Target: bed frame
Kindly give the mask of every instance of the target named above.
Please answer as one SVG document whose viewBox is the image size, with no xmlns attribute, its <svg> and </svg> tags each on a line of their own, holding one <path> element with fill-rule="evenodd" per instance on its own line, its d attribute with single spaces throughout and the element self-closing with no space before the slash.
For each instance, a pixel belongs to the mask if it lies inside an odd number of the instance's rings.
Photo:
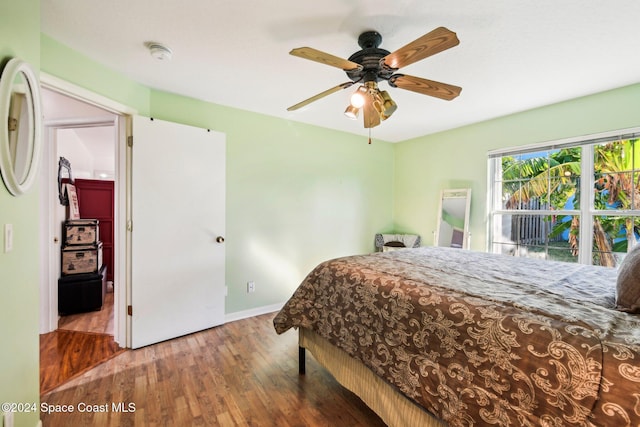
<svg viewBox="0 0 640 427">
<path fill-rule="evenodd" d="M 299 328 L 299 374 L 304 376 L 306 368 L 306 349 L 310 351 L 316 361 L 329 372 L 343 386 L 355 394 L 389 426 L 445 427 L 446 425 L 400 393 L 396 389 L 374 374 L 369 368 L 340 349 L 334 346 L 309 329 Z"/>
</svg>

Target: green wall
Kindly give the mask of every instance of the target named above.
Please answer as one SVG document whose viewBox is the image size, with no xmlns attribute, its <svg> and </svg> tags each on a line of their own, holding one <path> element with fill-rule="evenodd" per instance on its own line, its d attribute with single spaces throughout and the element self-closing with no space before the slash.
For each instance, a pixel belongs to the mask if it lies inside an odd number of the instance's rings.
<svg viewBox="0 0 640 427">
<path fill-rule="evenodd" d="M 402 231 L 420 233 L 428 245 L 436 222 L 439 191 L 444 188 L 471 187 L 473 191 L 471 231 L 473 249 L 484 249 L 486 218 L 486 156 L 487 150 L 640 125 L 640 119 L 634 108 L 640 100 L 640 84 L 396 144 L 375 141 L 371 146 L 361 137 L 207 103 L 146 88 L 40 34 L 39 0 L 5 2 L 0 19 L 0 54 L 4 60 L 14 55 L 27 59 L 34 67 L 135 109 L 142 115 L 219 130 L 227 135 L 227 284 L 229 288 L 226 313 L 240 313 L 283 302 L 313 265 L 328 258 L 372 251 L 375 232 Z M 0 187 L 0 224 L 13 223 L 15 237 L 13 253 L 0 253 L 0 329 L 2 339 L 0 361 L 0 401 L 38 402 L 38 302 L 39 256 L 38 237 L 39 188 L 17 199 Z M 35 426 L 38 414 L 17 415 L 17 426 Z M 244 292 L 248 280 L 256 281 L 257 290 L 253 295 Z"/>
<path fill-rule="evenodd" d="M 365 138 L 217 105 L 143 87 L 130 81 L 44 35 L 42 39 L 42 70 L 138 110 L 139 114 L 152 116 L 156 118 L 225 132 L 227 145 L 226 232 L 226 281 L 228 288 L 226 313 L 231 315 L 281 303 L 286 300 L 311 268 L 327 258 L 373 251 L 374 233 L 392 229 L 393 169 L 393 145 L 379 140 L 368 146 Z M 248 281 L 256 282 L 256 292 L 248 295 L 245 286 Z"/>
<path fill-rule="evenodd" d="M 41 46 L 41 61 L 42 71 L 72 83 L 77 86 L 81 87 L 135 109 L 141 115 L 149 115 L 150 89 L 145 87 L 106 67 L 78 53 L 44 34 L 39 34 Z"/>
<path fill-rule="evenodd" d="M 375 140 L 371 146 L 361 137 L 220 106 L 150 89 L 131 81 L 40 33 L 39 0 L 12 3 L 9 13 L 0 15 L 0 52 L 4 59 L 16 55 L 29 61 L 35 68 L 133 108 L 143 115 L 217 130 L 227 134 L 227 256 L 226 269 L 229 294 L 226 303 L 226 313 L 249 313 L 253 310 L 281 303 L 287 298 L 312 267 L 327 258 L 373 251 L 373 234 L 392 229 L 393 171 L 393 145 Z M 15 237 L 13 253 L 0 253 L 0 326 L 3 352 L 0 356 L 0 402 L 39 402 L 38 318 L 39 304 L 39 187 L 22 197 L 11 197 L 2 185 L 0 189 L 0 225 L 13 224 Z M 17 415 L 16 426 L 36 426 L 38 414 Z M 254 294 L 246 294 L 246 283 L 254 280 L 258 288 Z"/>
<path fill-rule="evenodd" d="M 35 188 L 23 196 L 14 197 L 9 194 L 4 185 L 0 185 L 0 229 L 3 233 L 5 223 L 13 225 L 14 239 L 13 252 L 4 253 L 4 238 L 0 238 L 0 339 L 0 402 L 30 402 L 39 405 L 39 267 L 39 190 L 36 182 Z M 4 1 L 0 15 L 0 59 L 3 68 L 10 57 L 18 57 L 30 63 L 37 73 L 40 62 L 40 0 L 23 0 L 19 1 Z M 34 427 L 39 419 L 38 413 L 17 413 L 14 418 L 16 426 Z"/>
<path fill-rule="evenodd" d="M 472 189 L 471 217 L 470 228 L 472 250 L 486 250 L 487 152 L 495 149 L 554 140 L 640 126 L 640 84 L 637 84 L 536 109 L 400 143 L 395 149 L 394 223 L 399 230 L 414 230 L 426 237 L 424 244 L 433 245 L 432 233 L 436 226 L 438 203 L 441 189 L 468 187 Z"/>
</svg>

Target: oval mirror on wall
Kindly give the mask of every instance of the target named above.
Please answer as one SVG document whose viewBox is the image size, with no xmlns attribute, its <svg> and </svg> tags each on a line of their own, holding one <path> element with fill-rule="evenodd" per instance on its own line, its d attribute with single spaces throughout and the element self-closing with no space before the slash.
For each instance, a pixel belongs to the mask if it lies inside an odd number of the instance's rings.
<svg viewBox="0 0 640 427">
<path fill-rule="evenodd" d="M 0 170 L 5 186 L 10 193 L 15 196 L 23 194 L 32 186 L 37 174 L 41 143 L 41 102 L 38 82 L 35 74 L 29 64 L 17 58 L 13 58 L 7 62 L 0 78 Z"/>
</svg>

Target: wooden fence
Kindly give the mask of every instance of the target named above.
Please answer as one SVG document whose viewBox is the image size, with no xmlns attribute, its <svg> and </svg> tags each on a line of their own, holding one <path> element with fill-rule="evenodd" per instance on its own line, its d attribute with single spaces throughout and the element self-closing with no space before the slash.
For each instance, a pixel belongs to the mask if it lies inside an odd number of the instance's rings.
<svg viewBox="0 0 640 427">
<path fill-rule="evenodd" d="M 520 215 L 513 213 L 511 220 L 511 240 L 522 245 L 542 245 L 548 242 L 556 242 L 564 240 L 561 235 L 549 239 L 549 235 L 557 223 L 558 218 L 554 218 L 551 222 L 547 215 Z M 531 198 L 528 203 L 522 205 L 521 209 L 532 210 L 548 210 L 548 205 L 535 198 Z"/>
</svg>

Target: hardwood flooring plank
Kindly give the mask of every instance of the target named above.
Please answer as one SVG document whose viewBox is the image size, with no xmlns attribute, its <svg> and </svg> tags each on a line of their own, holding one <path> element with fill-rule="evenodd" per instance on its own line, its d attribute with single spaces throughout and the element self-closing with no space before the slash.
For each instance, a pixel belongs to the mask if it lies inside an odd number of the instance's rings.
<svg viewBox="0 0 640 427">
<path fill-rule="evenodd" d="M 83 332 L 90 332 L 111 335 L 114 333 L 114 321 L 113 308 L 114 296 L 113 291 L 106 293 L 103 306 L 100 310 L 61 316 L 58 322 L 58 329 L 69 330 Z"/>
<path fill-rule="evenodd" d="M 251 426 L 305 427 L 310 426 L 384 426 L 383 422 L 353 394 L 343 388 L 309 355 L 307 362 L 307 374 L 299 377 L 297 362 L 298 353 L 297 332 L 291 331 L 279 336 L 273 330 L 272 321 L 274 313 L 242 320 L 140 349 L 126 351 L 43 395 L 41 400 L 48 404 L 111 403 L 120 402 L 135 404 L 135 412 L 119 412 L 111 410 L 106 413 L 41 414 L 44 427 L 77 425 L 90 426 Z"/>
<path fill-rule="evenodd" d="M 40 335 L 40 388 L 41 394 L 45 393 L 74 377 L 113 357 L 123 351 L 114 341 L 112 336 L 100 334 L 62 330 L 58 330 L 47 334 Z"/>
</svg>

